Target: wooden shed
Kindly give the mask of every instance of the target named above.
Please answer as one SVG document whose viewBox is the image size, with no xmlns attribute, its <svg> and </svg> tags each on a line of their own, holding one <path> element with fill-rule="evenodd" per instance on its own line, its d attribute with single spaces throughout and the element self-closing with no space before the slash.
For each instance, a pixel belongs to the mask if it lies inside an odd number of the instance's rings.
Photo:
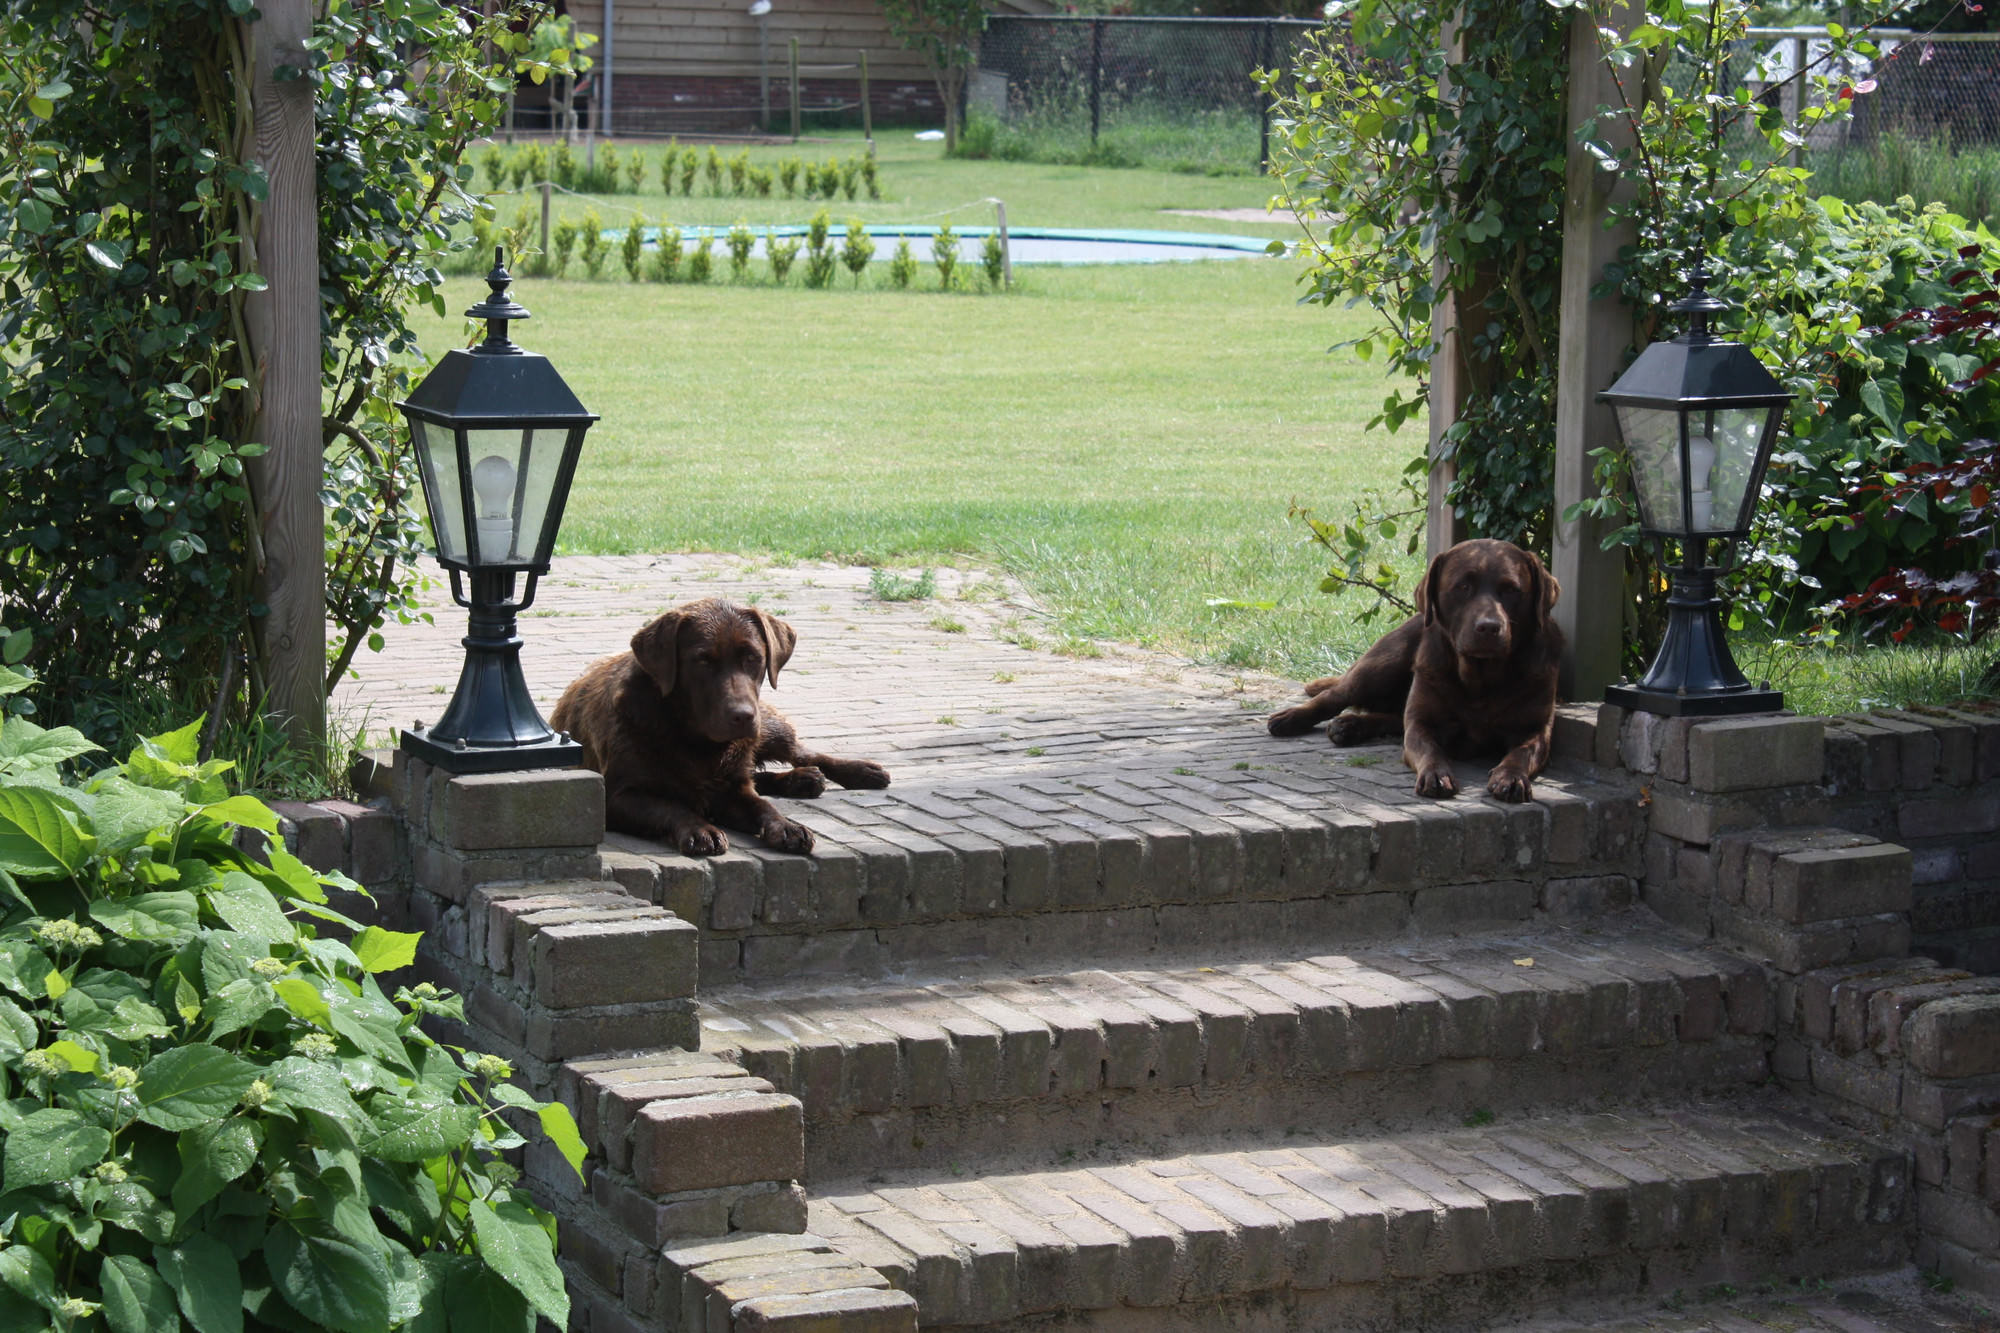
<svg viewBox="0 0 2000 1333">
<path fill-rule="evenodd" d="M 570 0 L 565 7 L 581 29 L 601 36 L 593 52 L 606 132 L 614 134 L 678 133 L 784 127 L 790 114 L 790 39 L 798 38 L 801 96 L 806 129 L 859 120 L 859 52 L 867 51 L 872 105 L 877 120 L 943 124 L 937 88 L 922 60 L 891 37 L 876 0 L 768 0 L 767 11 L 759 16 L 757 0 Z M 1052 0 L 991 0 L 994 13 L 1045 13 L 1054 10 Z"/>
</svg>

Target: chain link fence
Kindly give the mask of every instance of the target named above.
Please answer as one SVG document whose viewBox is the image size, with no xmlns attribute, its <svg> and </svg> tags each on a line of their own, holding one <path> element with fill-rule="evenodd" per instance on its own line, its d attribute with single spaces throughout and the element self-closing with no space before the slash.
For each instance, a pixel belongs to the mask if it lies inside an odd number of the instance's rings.
<svg viewBox="0 0 2000 1333">
<path fill-rule="evenodd" d="M 1828 68 L 1826 32 L 1817 28 L 1755 29 L 1730 52 L 1730 70 L 1759 100 L 1796 114 L 1807 91 L 1798 71 L 1825 72 L 1854 92 L 1849 119 L 1819 127 L 1794 158 L 1813 171 L 1815 191 L 1851 200 L 1889 202 L 1902 195 L 1942 203 L 1973 220 L 2000 216 L 2000 33 L 1922 34 L 1888 29 L 1872 35 L 1880 53 L 1871 59 L 1851 58 L 1844 68 Z"/>
<path fill-rule="evenodd" d="M 981 39 L 978 66 L 967 86 L 968 125 L 976 149 L 994 157 L 1114 165 L 1138 165 L 1217 173 L 1256 173 L 1268 156 L 1269 106 L 1252 77 L 1253 69 L 1291 66 L 1307 36 L 1322 25 L 1302 20 L 1037 16 L 994 16 Z"/>
</svg>

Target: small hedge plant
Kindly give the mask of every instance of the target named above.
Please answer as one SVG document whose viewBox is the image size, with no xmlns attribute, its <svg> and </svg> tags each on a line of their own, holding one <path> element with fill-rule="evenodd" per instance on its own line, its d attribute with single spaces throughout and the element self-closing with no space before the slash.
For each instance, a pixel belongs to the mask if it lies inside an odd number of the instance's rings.
<svg viewBox="0 0 2000 1333">
<path fill-rule="evenodd" d="M 504 1060 L 439 1044 L 417 1025 L 425 1013 L 462 1019 L 461 1000 L 426 984 L 385 993 L 378 979 L 411 963 L 419 936 L 354 923 L 328 907 L 325 886 L 355 887 L 336 875 L 317 875 L 276 844 L 277 816 L 256 799 L 227 791 L 228 763 L 197 760 L 197 724 L 141 743 L 123 762 L 81 781 L 64 777 L 64 766 L 98 750 L 77 730 L 0 721 L 0 1214 L 0 1329 L 108 1329 L 113 1333 L 319 1329 L 350 1333 L 530 1333 L 538 1315 L 564 1327 L 569 1305 L 554 1257 L 553 1220 L 533 1206 L 503 1155 L 525 1142 L 503 1113 L 532 1116 L 576 1168 L 585 1152 L 569 1113 L 512 1087 Z M 271 839 L 261 859 L 239 849 L 244 829 Z M 28 678 L 0 668 L 0 694 L 19 693 Z"/>
</svg>

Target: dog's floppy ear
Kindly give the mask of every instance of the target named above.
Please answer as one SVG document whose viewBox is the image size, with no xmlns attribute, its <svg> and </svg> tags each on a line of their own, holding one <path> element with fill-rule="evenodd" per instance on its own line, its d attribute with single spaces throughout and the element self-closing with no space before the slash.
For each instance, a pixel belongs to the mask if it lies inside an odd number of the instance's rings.
<svg viewBox="0 0 2000 1333">
<path fill-rule="evenodd" d="M 1542 625 L 1549 623 L 1551 613 L 1560 596 L 1561 589 L 1558 581 L 1533 551 L 1523 551 L 1531 568 L 1531 600 L 1538 610 L 1538 623 Z"/>
<path fill-rule="evenodd" d="M 630 648 L 641 669 L 654 681 L 663 695 L 672 694 L 677 678 L 679 633 L 683 620 L 683 611 L 675 610 L 663 614 L 636 632 L 630 642 Z"/>
<path fill-rule="evenodd" d="M 1439 598 L 1443 569 L 1451 553 L 1449 548 L 1432 559 L 1424 577 L 1417 586 L 1415 592 L 1416 609 L 1422 615 L 1424 624 L 1428 626 L 1434 623 L 1437 617 L 1437 603 Z"/>
<path fill-rule="evenodd" d="M 796 641 L 796 632 L 786 623 L 753 606 L 750 611 L 758 626 L 766 646 L 768 682 L 775 689 L 779 672 L 792 655 Z"/>
</svg>

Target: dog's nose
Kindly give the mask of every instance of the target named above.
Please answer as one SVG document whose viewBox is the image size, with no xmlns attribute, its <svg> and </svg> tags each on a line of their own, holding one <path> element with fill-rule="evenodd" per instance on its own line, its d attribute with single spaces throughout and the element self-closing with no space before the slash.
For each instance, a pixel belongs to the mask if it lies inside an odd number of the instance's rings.
<svg viewBox="0 0 2000 1333">
<path fill-rule="evenodd" d="M 754 706 L 731 706 L 726 716 L 733 726 L 746 728 L 754 722 L 756 715 L 756 710 Z"/>
<path fill-rule="evenodd" d="M 1497 616 L 1483 616 L 1474 621 L 1474 632 L 1483 638 L 1500 638 L 1504 629 L 1504 620 Z"/>
</svg>

